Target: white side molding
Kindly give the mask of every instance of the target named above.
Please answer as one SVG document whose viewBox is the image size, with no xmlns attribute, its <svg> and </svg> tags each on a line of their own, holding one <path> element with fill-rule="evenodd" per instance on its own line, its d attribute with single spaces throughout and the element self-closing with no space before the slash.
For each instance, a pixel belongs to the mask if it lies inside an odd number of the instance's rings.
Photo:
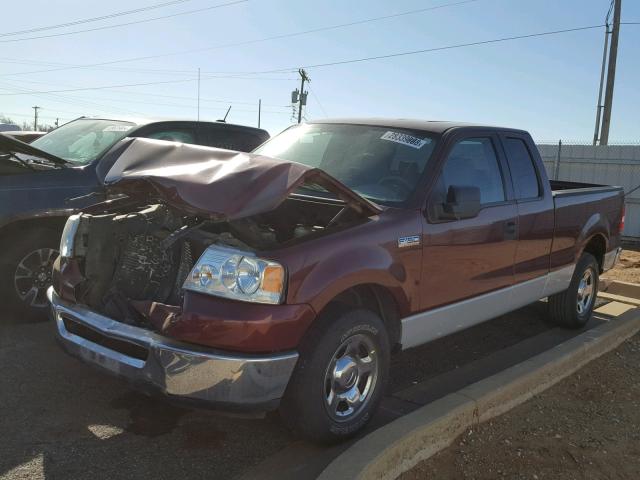
<svg viewBox="0 0 640 480">
<path fill-rule="evenodd" d="M 568 288 L 576 265 L 569 265 L 541 277 L 455 303 L 413 315 L 402 319 L 402 332 L 401 341 L 403 349 L 414 347 L 467 328 L 517 309 L 553 294 L 558 293 Z"/>
</svg>

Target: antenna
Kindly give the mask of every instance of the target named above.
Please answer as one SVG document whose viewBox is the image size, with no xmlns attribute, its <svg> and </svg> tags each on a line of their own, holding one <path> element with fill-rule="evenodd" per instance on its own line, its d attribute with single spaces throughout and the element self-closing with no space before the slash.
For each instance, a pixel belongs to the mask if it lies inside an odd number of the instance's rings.
<svg viewBox="0 0 640 480">
<path fill-rule="evenodd" d="M 231 104 L 228 108 L 228 109 L 223 119 L 217 121 L 222 122 L 226 123 L 226 120 L 229 113 L 232 107 Z"/>
</svg>

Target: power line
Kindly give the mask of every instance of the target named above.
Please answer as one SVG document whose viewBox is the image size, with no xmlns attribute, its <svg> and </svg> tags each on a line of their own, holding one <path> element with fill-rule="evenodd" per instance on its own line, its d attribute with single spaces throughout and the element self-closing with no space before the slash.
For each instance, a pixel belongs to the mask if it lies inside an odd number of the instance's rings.
<svg viewBox="0 0 640 480">
<path fill-rule="evenodd" d="M 521 35 L 505 37 L 481 41 L 463 43 L 439 47 L 401 52 L 346 60 L 305 65 L 303 68 L 318 68 L 385 59 L 461 48 L 475 46 L 499 43 L 508 41 L 554 35 L 573 32 L 589 30 L 603 27 L 605 25 L 600 24 L 598 25 L 586 26 Z M 192 82 L 196 79 L 184 79 L 180 80 L 170 80 L 164 81 L 100 86 L 35 92 L 33 93 L 59 93 L 92 90 L 97 90 L 135 86 L 142 86 L 162 84 Z M 294 70 L 292 68 L 283 68 L 270 70 L 251 72 L 245 72 L 245 74 L 255 74 L 278 73 Z M 26 93 L 3 93 L 2 96 L 24 95 Z"/>
<path fill-rule="evenodd" d="M 306 65 L 302 68 L 317 68 L 347 64 L 405 56 L 460 48 L 498 43 L 515 40 L 553 35 L 601 28 L 605 25 L 597 25 L 550 31 L 531 34 L 505 37 L 482 41 L 463 43 L 439 47 L 394 53 L 390 54 L 373 56 L 347 60 Z M 289 71 L 289 69 L 265 71 L 258 73 L 272 73 Z"/>
<path fill-rule="evenodd" d="M 49 30 L 54 29 L 72 26 L 104 20 L 108 19 L 142 12 L 169 6 L 188 2 L 193 0 L 174 0 L 167 2 L 148 6 L 126 11 L 117 12 L 96 17 L 77 20 L 59 24 L 33 28 L 10 32 L 0 33 L 0 37 L 10 36 Z"/>
<path fill-rule="evenodd" d="M 0 43 L 8 43 L 39 39 L 57 37 L 77 34 L 102 30 L 116 28 L 150 22 L 170 18 L 192 14 L 219 8 L 248 2 L 250 0 L 235 0 L 230 2 L 193 10 L 162 16 L 134 21 L 124 23 L 109 25 L 88 29 L 44 35 L 20 38 L 16 39 L 0 40 Z"/>
<path fill-rule="evenodd" d="M 21 61 L 4 57 L 0 57 L 0 63 L 13 63 L 43 65 L 58 65 L 62 67 L 58 68 L 0 74 L 1 77 L 53 72 L 65 70 L 83 68 L 130 73 L 143 73 L 169 75 L 182 75 L 193 76 L 193 70 L 177 70 L 155 69 L 131 68 L 113 68 L 86 65 L 60 64 L 54 64 L 46 62 L 34 62 Z M 267 76 L 261 77 L 254 75 L 250 77 L 244 76 L 238 73 L 228 72 L 224 75 L 216 75 L 212 72 L 201 76 L 208 78 L 230 78 L 242 80 L 264 80 L 285 81 L 296 80 L 295 78 L 289 77 L 279 77 Z"/>
<path fill-rule="evenodd" d="M 69 69 L 82 68 L 90 68 L 115 64 L 154 59 L 214 50 L 260 43 L 273 40 L 288 38 L 326 31 L 355 26 L 378 21 L 410 15 L 422 13 L 429 11 L 476 2 L 481 0 L 465 0 L 452 3 L 448 3 L 424 8 L 411 10 L 389 15 L 374 17 L 356 21 L 322 27 L 261 38 L 257 39 L 186 50 L 160 54 L 135 57 L 91 64 L 73 66 L 23 72 L 8 73 L 3 75 L 19 75 L 37 73 L 45 73 Z M 202 72 L 210 74 L 218 72 Z M 297 68 L 291 70 L 297 72 Z"/>
<path fill-rule="evenodd" d="M 52 102 L 64 103 L 76 106 L 88 107 L 104 111 L 114 111 L 123 112 L 129 114 L 144 116 L 145 114 L 140 112 L 124 108 L 104 105 L 93 101 L 79 100 L 70 100 L 63 96 L 55 94 L 40 94 L 32 90 L 21 87 L 16 87 L 12 85 L 8 85 L 4 87 L 0 87 L 4 90 L 7 90 L 15 92 L 22 92 L 29 95 Z"/>
<path fill-rule="evenodd" d="M 30 65 L 48 65 L 62 68 L 23 72 L 0 74 L 0 76 L 10 76 L 26 74 L 52 72 L 63 70 L 81 68 L 89 68 L 101 70 L 131 73 L 146 73 L 155 74 L 178 75 L 184 75 L 193 76 L 193 69 L 187 70 L 151 69 L 140 68 L 106 67 L 79 65 L 59 63 L 22 60 L 4 57 L 0 57 L 0 63 L 6 63 Z M 260 77 L 254 76 L 250 77 L 234 76 L 234 78 L 241 79 L 283 80 L 284 81 L 295 80 L 295 78 L 289 77 Z M 215 75 L 211 74 L 204 75 L 209 78 L 229 78 L 229 74 L 234 72 L 227 72 L 228 74 L 223 76 L 219 75 Z"/>
<path fill-rule="evenodd" d="M 55 90 L 39 91 L 34 91 L 30 93 L 37 94 L 62 93 L 79 91 L 98 90 L 116 88 L 124 87 L 143 86 L 163 84 L 192 82 L 197 80 L 195 79 L 181 79 L 179 80 L 173 80 L 154 82 L 137 83 L 129 84 L 107 85 L 103 86 L 87 87 Z M 4 93 L 0 94 L 4 96 L 11 96 L 29 94 L 27 93 L 17 92 L 19 93 Z"/>
<path fill-rule="evenodd" d="M 315 92 L 311 87 L 309 83 L 308 88 L 309 90 L 314 98 L 314 99 L 320 108 L 323 113 L 324 116 L 327 117 L 329 116 L 324 108 L 322 104 L 315 93 Z"/>
<path fill-rule="evenodd" d="M 499 43 L 509 41 L 555 35 L 580 31 L 590 30 L 604 27 L 603 23 L 598 25 L 586 26 L 521 35 L 505 37 L 481 41 L 463 43 L 439 47 L 401 52 L 346 60 L 305 65 L 303 68 L 319 68 L 384 59 L 455 49 L 467 47 Z M 174 83 L 192 82 L 196 80 L 194 79 L 170 80 L 167 81 L 112 85 L 92 87 L 58 90 L 52 90 L 33 93 L 52 93 L 107 89 L 134 86 L 141 86 Z M 276 73 L 288 71 L 292 71 L 293 67 L 289 68 L 285 68 L 252 72 L 245 72 L 245 74 L 259 74 Z M 3 96 L 12 95 L 21 95 L 25 93 L 4 93 Z"/>
<path fill-rule="evenodd" d="M 118 90 L 117 93 L 122 94 L 140 96 L 147 96 L 183 100 L 188 100 L 192 101 L 193 97 L 171 95 L 137 91 Z M 213 103 L 254 106 L 256 102 L 234 101 L 236 100 L 215 99 L 201 97 L 201 102 L 209 102 Z M 113 99 L 100 97 L 104 100 L 109 101 L 146 104 L 155 105 L 163 105 L 153 101 L 145 101 L 126 99 Z M 290 105 L 263 104 L 263 107 L 278 108 L 284 108 L 289 109 Z M 21 80 L 21 83 L 45 84 L 50 85 L 52 84 L 49 82 L 30 80 Z M 55 83 L 58 85 L 72 89 L 82 88 L 74 85 L 70 85 L 65 83 Z M 67 95 L 65 98 L 72 98 L 81 100 L 85 100 L 80 97 Z M 19 87 L 9 85 L 14 92 Z M 179 104 L 166 104 L 166 106 L 173 106 Z M 27 92 L 28 88 L 23 91 Z"/>
</svg>

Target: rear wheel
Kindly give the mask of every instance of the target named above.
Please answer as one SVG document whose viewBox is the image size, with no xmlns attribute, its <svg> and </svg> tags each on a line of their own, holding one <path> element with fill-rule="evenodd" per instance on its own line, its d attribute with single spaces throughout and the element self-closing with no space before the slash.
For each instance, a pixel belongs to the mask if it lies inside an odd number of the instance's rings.
<svg viewBox="0 0 640 480">
<path fill-rule="evenodd" d="M 580 258 L 576 266 L 569 288 L 565 291 L 549 297 L 549 308 L 551 320 L 561 326 L 571 328 L 582 328 L 588 321 L 592 314 L 598 290 L 599 280 L 599 265 L 594 256 L 585 252 Z"/>
<path fill-rule="evenodd" d="M 387 382 L 389 363 L 389 344 L 384 324 L 376 314 L 367 310 L 334 310 L 323 316 L 307 335 L 301 345 L 299 359 L 280 407 L 280 412 L 286 424 L 296 433 L 310 440 L 325 443 L 335 442 L 352 436 L 366 425 L 378 407 Z"/>
<path fill-rule="evenodd" d="M 52 266 L 58 255 L 59 241 L 59 233 L 52 229 L 42 228 L 36 228 L 24 232 L 24 237 L 14 235 L 2 243 L 0 254 L 0 287 L 6 300 L 5 307 L 16 316 L 15 320 L 45 319 L 48 311 L 48 302 L 46 296 L 46 290 L 51 284 Z"/>
</svg>

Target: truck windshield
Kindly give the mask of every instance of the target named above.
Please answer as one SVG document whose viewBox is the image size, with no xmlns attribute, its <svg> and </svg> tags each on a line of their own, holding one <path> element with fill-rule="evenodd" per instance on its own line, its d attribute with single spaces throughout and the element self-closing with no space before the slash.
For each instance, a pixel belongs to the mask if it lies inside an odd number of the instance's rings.
<svg viewBox="0 0 640 480">
<path fill-rule="evenodd" d="M 126 136 L 135 125 L 134 123 L 120 121 L 91 119 L 78 119 L 62 126 L 34 141 L 31 145 L 41 150 L 54 155 L 77 165 L 84 165 L 93 162 L 117 142 Z"/>
<path fill-rule="evenodd" d="M 338 124 L 307 124 L 289 128 L 256 149 L 254 153 L 299 163 L 321 169 L 364 197 L 379 203 L 389 205 L 400 204 L 407 200 L 413 192 L 435 146 L 435 139 L 426 132 L 397 128 L 360 125 Z"/>
</svg>

